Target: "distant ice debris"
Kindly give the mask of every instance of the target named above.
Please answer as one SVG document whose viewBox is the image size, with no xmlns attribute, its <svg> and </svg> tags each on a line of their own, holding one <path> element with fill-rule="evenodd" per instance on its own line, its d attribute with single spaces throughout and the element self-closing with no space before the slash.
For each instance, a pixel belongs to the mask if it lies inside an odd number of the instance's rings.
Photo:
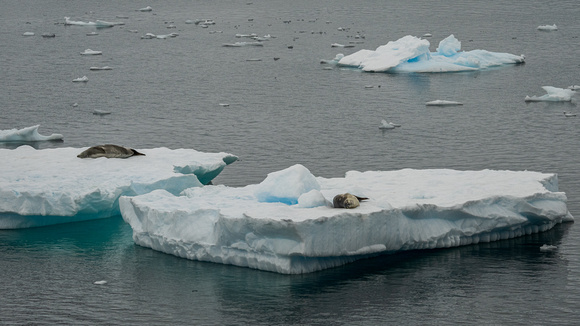
<svg viewBox="0 0 580 326">
<path fill-rule="evenodd" d="M 180 34 L 176 33 L 172 33 L 164 35 L 156 35 L 152 33 L 146 33 L 145 35 L 140 38 L 143 39 L 164 39 L 177 37 Z"/>
<path fill-rule="evenodd" d="M 342 265 L 364 258 L 410 250 L 444 248 L 508 239 L 548 230 L 561 222 L 574 220 L 566 205 L 566 195 L 558 190 L 557 175 L 526 171 L 497 171 L 415 170 L 348 172 L 341 178 L 314 177 L 304 166 L 296 165 L 287 169 L 271 173 L 262 183 L 236 188 L 221 185 L 192 188 L 175 195 L 163 190 L 156 190 L 143 195 L 120 198 L 119 203 L 123 219 L 132 226 L 134 243 L 152 249 L 190 259 L 241 266 L 287 274 L 306 273 Z M 370 198 L 353 210 L 332 208 L 329 204 L 335 195 L 347 192 Z"/>
<path fill-rule="evenodd" d="M 110 115 L 111 113 L 111 111 L 99 110 L 101 109 L 97 109 L 93 110 L 93 115 L 100 115 L 98 116 Z"/>
<path fill-rule="evenodd" d="M 490 67 L 511 64 L 523 63 L 526 58 L 522 55 L 515 55 L 507 53 L 500 53 L 483 50 L 461 51 L 461 43 L 452 35 L 441 41 L 435 53 L 429 51 L 430 44 L 428 40 L 408 35 L 394 41 L 392 41 L 373 50 L 364 49 L 347 56 L 340 54 L 333 60 L 327 61 L 342 66 L 357 68 L 367 72 L 407 73 L 414 72 L 450 72 L 482 70 Z"/>
<path fill-rule="evenodd" d="M 88 68 L 93 71 L 108 70 L 112 70 L 112 67 L 106 66 L 100 67 L 96 67 L 97 66 L 93 67 Z"/>
<path fill-rule="evenodd" d="M 136 11 L 145 12 L 149 12 L 153 10 L 154 9 L 150 6 L 146 6 L 148 7 L 141 8 L 136 10 Z"/>
<path fill-rule="evenodd" d="M 99 35 L 99 34 L 95 32 L 91 32 L 86 34 L 88 36 L 95 36 Z"/>
<path fill-rule="evenodd" d="M 235 47 L 254 46 L 263 46 L 263 43 L 261 42 L 237 42 L 233 43 L 226 43 L 222 44 L 222 46 L 227 47 Z"/>
<path fill-rule="evenodd" d="M 352 48 L 356 46 L 351 44 L 347 45 L 346 45 L 338 43 L 335 43 L 331 44 L 331 47 L 335 47 L 348 48 Z"/>
<path fill-rule="evenodd" d="M 101 20 L 97 20 L 94 22 L 90 21 L 88 22 L 78 21 L 74 21 L 69 18 L 71 17 L 65 17 L 65 25 L 87 26 L 98 27 L 96 28 L 112 27 L 118 25 L 123 25 L 126 23 L 122 22 L 109 22 Z"/>
<path fill-rule="evenodd" d="M 162 189 L 176 195 L 188 188 L 201 186 L 209 183 L 228 165 L 236 161 L 237 157 L 227 153 L 205 153 L 190 149 L 170 149 L 166 148 L 138 149 L 146 156 L 135 156 L 125 159 L 115 159 L 99 158 L 88 160 L 79 159 L 77 155 L 88 148 L 58 148 L 37 150 L 30 146 L 24 145 L 12 150 L 0 149 L 0 229 L 24 228 L 110 217 L 120 214 L 118 200 L 119 196 L 132 196 L 149 192 L 156 189 Z"/>
<path fill-rule="evenodd" d="M 392 124 L 383 119 L 381 122 L 381 126 L 379 126 L 379 129 L 384 129 L 382 130 L 390 129 L 394 129 L 395 127 L 396 126 Z"/>
<path fill-rule="evenodd" d="M 220 106 L 224 107 L 228 107 L 231 105 L 228 103 L 219 103 Z"/>
<path fill-rule="evenodd" d="M 251 34 L 235 34 L 235 37 L 238 38 L 250 38 L 257 37 L 257 34 L 253 33 Z"/>
<path fill-rule="evenodd" d="M 548 93 L 539 97 L 535 96 L 526 96 L 525 99 L 526 102 L 535 102 L 546 101 L 550 102 L 554 101 L 556 102 L 560 101 L 564 102 L 572 100 L 572 97 L 575 93 L 575 91 L 571 89 L 567 89 L 559 88 L 551 86 L 543 86 L 542 88 Z"/>
<path fill-rule="evenodd" d="M 552 24 L 554 25 L 542 25 L 537 27 L 537 30 L 544 31 L 557 31 L 558 29 L 556 25 L 557 24 Z"/>
<path fill-rule="evenodd" d="M 426 102 L 425 106 L 454 106 L 463 105 L 463 103 L 454 101 L 444 100 L 433 100 L 435 101 Z"/>
<path fill-rule="evenodd" d="M 74 82 L 88 82 L 88 77 L 86 76 L 82 76 L 84 77 L 80 77 L 72 80 Z"/>
<path fill-rule="evenodd" d="M 102 51 L 97 51 L 89 49 L 87 49 L 83 52 L 81 52 L 81 55 L 102 55 Z"/>
<path fill-rule="evenodd" d="M 576 117 L 577 114 L 576 113 L 568 112 L 563 112 L 564 116 L 567 117 Z"/>
<path fill-rule="evenodd" d="M 33 32 L 25 32 L 21 35 L 26 36 L 33 36 L 36 34 Z"/>
<path fill-rule="evenodd" d="M 430 33 L 426 33 L 422 36 L 425 37 L 432 37 L 432 34 Z"/>
<path fill-rule="evenodd" d="M 63 140 L 63 135 L 54 133 L 49 136 L 42 135 L 38 132 L 39 124 L 34 126 L 28 127 L 20 129 L 0 130 L 0 142 L 26 142 L 49 141 L 58 141 Z"/>
<path fill-rule="evenodd" d="M 558 246 L 545 244 L 541 246 L 540 249 L 541 252 L 551 252 L 556 250 Z"/>
<path fill-rule="evenodd" d="M 573 86 L 569 86 L 568 89 L 575 90 L 580 90 L 580 85 L 571 85 Z"/>
<path fill-rule="evenodd" d="M 44 38 L 53 38 L 57 36 L 53 33 L 44 33 L 40 35 Z"/>
<path fill-rule="evenodd" d="M 94 284 L 97 285 L 103 285 L 109 283 L 105 280 L 101 280 L 99 281 L 95 281 Z"/>
</svg>

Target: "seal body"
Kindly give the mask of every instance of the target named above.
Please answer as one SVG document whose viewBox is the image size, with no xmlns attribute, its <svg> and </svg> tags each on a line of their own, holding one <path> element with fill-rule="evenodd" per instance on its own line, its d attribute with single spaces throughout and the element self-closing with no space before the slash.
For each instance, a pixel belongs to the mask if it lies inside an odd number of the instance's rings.
<svg viewBox="0 0 580 326">
<path fill-rule="evenodd" d="M 355 208 L 359 206 L 360 206 L 360 201 L 368 199 L 369 198 L 364 197 L 360 197 L 353 195 L 349 193 L 344 193 L 346 194 L 342 194 L 336 195 L 333 199 L 333 204 L 334 208 L 348 208 L 346 209 Z"/>
<path fill-rule="evenodd" d="M 102 157 L 111 158 L 126 158 L 137 155 L 146 155 L 131 148 L 116 145 L 108 144 L 91 147 L 76 156 L 79 158 L 98 158 Z"/>
</svg>

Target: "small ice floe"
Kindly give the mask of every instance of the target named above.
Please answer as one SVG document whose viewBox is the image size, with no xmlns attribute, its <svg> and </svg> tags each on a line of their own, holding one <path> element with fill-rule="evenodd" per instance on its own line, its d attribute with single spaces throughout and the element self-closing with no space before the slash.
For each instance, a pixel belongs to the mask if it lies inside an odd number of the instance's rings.
<svg viewBox="0 0 580 326">
<path fill-rule="evenodd" d="M 215 25 L 215 21 L 211 19 L 202 19 L 195 21 L 195 24 L 198 25 L 204 25 L 206 26 L 211 25 Z"/>
<path fill-rule="evenodd" d="M 580 90 L 580 85 L 571 85 L 573 86 L 569 86 L 568 89 L 573 90 Z"/>
<path fill-rule="evenodd" d="M 112 67 L 106 66 L 102 66 L 104 67 L 90 67 L 89 69 L 93 71 L 108 70 L 112 70 Z"/>
<path fill-rule="evenodd" d="M 44 33 L 40 35 L 44 38 L 53 38 L 57 36 L 53 33 Z"/>
<path fill-rule="evenodd" d="M 365 85 L 364 88 L 367 89 L 374 88 L 374 85 Z"/>
<path fill-rule="evenodd" d="M 75 102 L 75 103 L 72 104 L 73 107 L 78 107 L 79 105 L 79 104 Z"/>
<path fill-rule="evenodd" d="M 234 47 L 253 46 L 263 46 L 263 43 L 259 42 L 237 42 L 233 43 L 226 43 L 222 44 L 222 46 L 227 47 Z"/>
<path fill-rule="evenodd" d="M 425 106 L 454 106 L 463 105 L 463 103 L 454 101 L 444 100 L 433 100 L 435 101 L 426 102 Z"/>
<path fill-rule="evenodd" d="M 99 34 L 95 32 L 91 32 L 86 34 L 88 36 L 95 36 Z"/>
<path fill-rule="evenodd" d="M 81 52 L 81 55 L 102 55 L 102 51 L 97 51 L 89 49 L 87 49 L 83 52 Z"/>
<path fill-rule="evenodd" d="M 25 36 L 33 36 L 36 34 L 33 32 L 26 32 L 21 35 Z"/>
<path fill-rule="evenodd" d="M 112 113 L 111 111 L 108 111 L 96 109 L 92 111 L 93 115 L 97 115 L 101 116 L 108 115 Z"/>
<path fill-rule="evenodd" d="M 250 59 L 246 59 L 246 61 L 254 62 L 261 61 L 263 60 L 260 58 L 248 58 Z"/>
<path fill-rule="evenodd" d="M 255 36 L 251 37 L 253 40 L 260 41 L 270 41 L 273 37 L 269 34 L 267 35 L 262 36 L 264 37 Z"/>
<path fill-rule="evenodd" d="M 349 44 L 350 45 L 345 45 L 337 43 L 333 43 L 332 45 L 331 43 L 331 47 L 337 47 L 346 48 L 350 48 L 355 47 L 355 45 Z"/>
<path fill-rule="evenodd" d="M 219 103 L 220 106 L 224 107 L 228 107 L 231 105 L 228 103 Z"/>
<path fill-rule="evenodd" d="M 152 39 L 156 38 L 156 35 L 152 33 L 147 33 L 143 36 L 141 36 L 141 39 Z"/>
<path fill-rule="evenodd" d="M 48 141 L 58 141 L 63 140 L 63 134 L 53 134 L 49 136 L 46 136 L 39 134 L 38 129 L 40 125 L 36 125 L 34 126 L 28 127 L 20 129 L 0 130 L 0 142 L 25 142 Z"/>
<path fill-rule="evenodd" d="M 537 30 L 544 31 L 557 31 L 558 29 L 556 25 L 557 24 L 552 24 L 554 25 L 542 25 L 537 27 Z"/>
<path fill-rule="evenodd" d="M 422 36 L 425 37 L 432 37 L 432 34 L 430 33 L 426 33 Z"/>
<path fill-rule="evenodd" d="M 545 244 L 541 246 L 540 249 L 541 252 L 551 252 L 556 250 L 557 248 L 557 246 Z"/>
<path fill-rule="evenodd" d="M 381 126 L 379 126 L 379 129 L 384 129 L 382 130 L 389 129 L 393 129 L 397 127 L 400 127 L 401 125 L 390 122 L 386 122 L 388 121 L 384 120 L 385 119 L 381 120 Z"/>
<path fill-rule="evenodd" d="M 131 29 L 129 30 L 127 31 L 133 33 L 138 33 L 138 30 Z"/>
<path fill-rule="evenodd" d="M 151 6 L 146 6 L 148 7 L 141 8 L 136 10 L 136 11 L 145 12 L 149 12 L 153 10 Z"/>
<path fill-rule="evenodd" d="M 535 96 L 526 96 L 525 99 L 526 102 L 539 102 L 543 101 L 554 102 L 559 102 L 557 101 L 563 102 L 572 101 L 572 97 L 575 93 L 575 91 L 571 89 L 567 89 L 559 88 L 551 86 L 543 86 L 542 88 L 548 93 L 539 97 Z"/>
<path fill-rule="evenodd" d="M 72 80 L 74 82 L 88 82 L 88 77 L 86 76 L 82 76 L 84 77 L 80 77 Z"/>
<path fill-rule="evenodd" d="M 186 19 L 185 24 L 194 24 L 194 21 L 192 20 L 187 20 Z"/>
<path fill-rule="evenodd" d="M 101 280 L 99 281 L 95 281 L 94 284 L 97 285 L 103 285 L 107 283 L 107 281 L 105 280 Z"/>
<path fill-rule="evenodd" d="M 576 113 L 570 112 L 565 112 L 567 111 L 563 112 L 564 116 L 567 117 L 576 117 Z"/>
<path fill-rule="evenodd" d="M 104 27 L 111 27 L 119 25 L 125 25 L 125 23 L 123 22 L 111 22 L 100 20 L 96 20 L 96 26 L 97 28 Z"/>
</svg>

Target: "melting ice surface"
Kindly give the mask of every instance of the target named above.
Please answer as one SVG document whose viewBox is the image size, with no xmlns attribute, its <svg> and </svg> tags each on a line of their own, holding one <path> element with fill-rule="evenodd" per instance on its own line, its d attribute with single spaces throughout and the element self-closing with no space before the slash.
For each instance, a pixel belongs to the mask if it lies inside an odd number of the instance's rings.
<svg viewBox="0 0 580 326">
<path fill-rule="evenodd" d="M 526 96 L 525 101 L 528 102 L 538 102 L 542 101 L 555 102 L 562 101 L 564 102 L 572 100 L 572 96 L 576 93 L 573 89 L 567 89 L 559 88 L 551 86 L 544 86 L 542 87 L 546 92 L 547 94 L 540 96 Z"/>
<path fill-rule="evenodd" d="M 558 191 L 557 175 L 525 171 L 496 171 L 416 170 L 348 172 L 344 178 L 325 178 L 313 176 L 304 166 L 296 165 L 287 169 L 270 174 L 262 183 L 239 188 L 232 188 L 221 185 L 190 188 L 178 195 L 162 190 L 156 190 L 144 195 L 120 198 L 119 203 L 123 218 L 133 228 L 133 239 L 139 245 L 189 259 L 235 265 L 288 274 L 305 273 L 341 265 L 363 258 L 407 250 L 450 247 L 510 238 L 548 230 L 558 223 L 574 220 L 567 208 L 565 194 Z M 370 198 L 355 209 L 336 209 L 330 203 L 335 195 L 346 192 Z"/>
<path fill-rule="evenodd" d="M 417 72 L 453 72 L 479 70 L 507 64 L 523 63 L 526 58 L 522 55 L 515 55 L 507 53 L 500 53 L 483 50 L 461 51 L 461 43 L 452 34 L 440 42 L 436 52 L 429 52 L 430 42 L 427 40 L 408 35 L 379 47 L 375 50 L 364 49 L 347 56 L 340 54 L 336 56 L 333 62 L 341 66 L 355 67 L 367 72 L 390 72 L 394 73 Z"/>
<path fill-rule="evenodd" d="M 0 142 L 25 142 L 48 141 L 63 140 L 63 135 L 54 133 L 49 136 L 42 135 L 38 132 L 39 124 L 34 126 L 28 127 L 20 129 L 0 130 Z"/>
<path fill-rule="evenodd" d="M 192 187 L 198 187 L 208 183 L 220 173 L 226 165 L 238 160 L 236 156 L 225 153 L 204 153 L 189 149 L 177 149 L 173 150 L 165 148 L 138 149 L 147 156 L 137 156 L 126 159 L 81 159 L 76 156 L 87 148 L 64 148 L 36 150 L 29 146 L 21 146 L 13 150 L 0 149 L 0 222 L 0 229 L 24 228 L 107 217 L 119 215 L 118 198 L 123 195 L 127 196 L 144 194 L 155 189 L 163 189 L 169 193 L 178 194 L 185 189 Z"/>
</svg>

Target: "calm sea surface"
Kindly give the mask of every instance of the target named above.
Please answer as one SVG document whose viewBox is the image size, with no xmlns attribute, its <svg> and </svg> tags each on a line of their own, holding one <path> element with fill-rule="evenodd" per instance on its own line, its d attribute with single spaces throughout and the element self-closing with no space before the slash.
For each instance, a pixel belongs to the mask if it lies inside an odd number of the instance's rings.
<svg viewBox="0 0 580 326">
<path fill-rule="evenodd" d="M 88 146 L 111 142 L 138 148 L 168 147 L 232 153 L 241 157 L 213 182 L 237 187 L 262 181 L 266 174 L 300 162 L 318 176 L 338 177 L 350 170 L 389 170 L 405 168 L 502 169 L 558 173 L 561 191 L 567 192 L 571 214 L 580 217 L 580 118 L 565 118 L 562 111 L 578 112 L 578 95 L 572 103 L 524 103 L 525 95 L 544 95 L 541 86 L 565 87 L 580 84 L 580 7 L 577 1 L 323 1 L 241 0 L 207 1 L 1 0 L 0 21 L 0 130 L 40 125 L 40 134 L 62 133 L 65 142 L 35 144 L 36 148 Z M 368 260 L 312 274 L 291 276 L 182 259 L 133 245 L 130 227 L 119 217 L 25 230 L 0 231 L 0 324 L 247 325 L 394 325 L 443 324 L 568 325 L 580 321 L 580 229 L 573 223 L 561 224 L 549 232 L 511 240 L 442 250 L 421 251 Z M 441 40 L 454 33 L 464 50 L 480 49 L 526 55 L 526 64 L 477 72 L 441 74 L 369 74 L 350 69 L 325 70 L 319 60 L 376 47 L 407 35 L 421 36 L 429 32 L 432 52 Z M 246 40 L 234 37 L 238 33 L 276 36 L 259 47 L 226 48 L 222 44 Z M 65 15 L 75 20 L 125 21 L 126 25 L 105 29 L 63 25 Z M 426 107 L 424 103 L 438 98 L 463 102 L 461 107 Z M 145 33 L 166 34 L 175 32 L 180 36 L 167 39 L 140 39 Z M 206 29 L 184 21 L 211 18 L 217 23 Z M 403 125 L 387 132 L 378 129 L 383 118 Z M 557 23 L 558 32 L 539 32 L 536 26 Z M 331 43 L 361 42 L 353 48 L 331 48 Z M 555 252 L 539 252 L 543 243 L 559 246 Z M 99 56 L 80 56 L 86 48 L 104 52 Z M 89 71 L 91 66 L 111 66 L 113 71 Z M 87 75 L 89 83 L 72 83 L 73 79 Z M 92 115 L 93 110 L 112 111 L 108 116 Z M 56 33 L 56 38 L 42 38 L 41 33 Z M 152 5 L 153 12 L 134 11 Z M 92 284 L 105 279 L 105 285 Z"/>
</svg>

